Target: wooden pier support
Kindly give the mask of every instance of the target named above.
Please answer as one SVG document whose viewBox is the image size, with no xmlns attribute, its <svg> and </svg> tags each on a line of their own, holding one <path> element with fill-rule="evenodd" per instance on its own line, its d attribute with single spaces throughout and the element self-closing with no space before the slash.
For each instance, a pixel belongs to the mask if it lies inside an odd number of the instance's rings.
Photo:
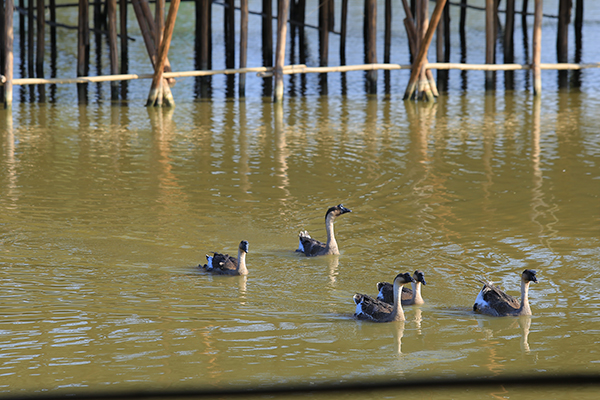
<svg viewBox="0 0 600 400">
<path fill-rule="evenodd" d="M 162 104 L 158 98 L 162 91 L 162 93 L 164 104 L 168 106 L 173 106 L 174 103 L 166 82 L 163 82 L 163 70 L 165 66 L 174 28 L 180 1 L 181 0 L 172 0 L 170 5 L 164 32 L 163 40 L 161 41 L 156 62 L 154 68 L 154 76 L 146 105 L 147 106 L 155 105 L 158 101 L 159 106 Z"/>
<path fill-rule="evenodd" d="M 342 0 L 341 8 L 340 37 L 340 47 L 339 51 L 340 57 L 340 64 L 345 66 L 346 60 L 346 47 L 347 27 L 348 5 L 348 0 Z"/>
<path fill-rule="evenodd" d="M 283 101 L 284 84 L 283 79 L 283 69 L 285 61 L 285 50 L 287 34 L 287 18 L 289 10 L 289 0 L 278 0 L 278 7 L 277 30 L 277 37 L 275 58 L 274 79 L 274 102 L 278 103 Z"/>
<path fill-rule="evenodd" d="M 240 0 L 240 7 L 241 11 L 240 20 L 240 34 L 239 69 L 246 68 L 247 64 L 247 56 L 248 34 L 248 19 L 249 13 L 248 4 L 248 0 Z M 239 76 L 239 96 L 244 98 L 245 94 L 246 78 L 246 74 L 242 73 Z"/>
<path fill-rule="evenodd" d="M 543 0 L 535 0 L 533 35 L 532 51 L 533 55 L 532 65 L 533 85 L 533 91 L 535 96 L 540 96 L 542 88 L 541 77 L 541 70 L 540 66 L 541 60 L 541 40 L 542 30 L 543 4 Z"/>
<path fill-rule="evenodd" d="M 108 34 L 110 64 L 111 75 L 115 75 L 119 73 L 118 57 L 117 34 L 117 0 L 107 0 Z M 118 89 L 119 83 L 115 81 L 116 82 L 111 82 L 111 99 L 114 100 L 118 99 Z"/>
<path fill-rule="evenodd" d="M 426 62 L 426 57 L 428 49 L 442 14 L 446 1 L 447 0 L 442 0 L 437 3 L 430 20 L 429 26 L 419 48 L 419 52 L 412 65 L 410 78 L 404 96 L 404 100 L 411 99 L 417 88 L 417 81 L 422 70 Z"/>
<path fill-rule="evenodd" d="M 557 63 L 568 63 L 568 45 L 569 27 L 571 16 L 572 4 L 572 0 L 560 0 L 559 3 L 558 17 L 557 38 L 556 48 L 557 54 Z M 568 71 L 558 71 L 558 85 L 562 88 L 568 86 Z"/>
<path fill-rule="evenodd" d="M 329 15 L 329 4 L 330 0 L 319 0 L 319 13 L 318 11 L 319 19 L 318 17 L 319 25 L 319 62 L 320 66 L 328 66 L 329 42 L 329 24 L 330 20 Z"/>
<path fill-rule="evenodd" d="M 364 33 L 365 31 L 365 64 L 377 64 L 377 59 L 377 0 L 365 0 Z M 374 94 L 377 90 L 377 77 L 378 75 L 376 70 L 367 71 L 366 77 L 367 85 L 367 92 Z"/>
<path fill-rule="evenodd" d="M 486 55 L 485 59 L 487 64 L 495 64 L 495 55 L 496 33 L 496 13 L 495 0 L 486 0 L 485 7 L 486 47 Z M 493 71 L 485 71 L 485 86 L 486 90 L 492 90 L 495 88 L 495 84 L 494 80 L 495 74 Z"/>
<path fill-rule="evenodd" d="M 13 78 L 13 64 L 14 56 L 13 52 L 14 34 L 14 20 L 13 16 L 14 12 L 14 0 L 5 0 L 4 15 L 4 43 L 3 41 L 4 49 L 4 76 L 6 77 L 6 81 L 3 86 L 4 92 L 4 104 L 5 108 L 9 109 L 12 107 L 13 95 L 13 86 L 12 82 Z"/>
</svg>

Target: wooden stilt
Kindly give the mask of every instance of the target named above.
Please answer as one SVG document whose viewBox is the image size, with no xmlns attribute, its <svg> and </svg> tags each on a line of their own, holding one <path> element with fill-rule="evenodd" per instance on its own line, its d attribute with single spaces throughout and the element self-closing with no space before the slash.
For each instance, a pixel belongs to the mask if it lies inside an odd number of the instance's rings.
<svg viewBox="0 0 600 400">
<path fill-rule="evenodd" d="M 234 0 L 226 0 L 225 4 L 224 13 L 225 13 L 224 18 L 225 56 L 226 68 L 235 68 L 235 5 Z"/>
<path fill-rule="evenodd" d="M 330 0 L 319 0 L 319 52 L 320 66 L 327 66 L 328 62 L 329 46 L 328 48 L 329 40 L 329 8 L 328 4 Z"/>
<path fill-rule="evenodd" d="M 77 76 L 84 76 L 88 75 L 89 47 L 89 4 L 88 0 L 79 0 L 79 11 L 78 34 Z"/>
<path fill-rule="evenodd" d="M 276 55 L 275 59 L 274 78 L 275 87 L 274 94 L 274 102 L 282 102 L 284 89 L 283 82 L 283 68 L 285 60 L 285 49 L 287 33 L 287 18 L 289 7 L 289 0 L 280 0 L 278 5 L 277 34 Z"/>
<path fill-rule="evenodd" d="M 240 19 L 240 35 L 239 68 L 245 68 L 247 64 L 247 55 L 248 33 L 248 19 L 249 13 L 248 4 L 248 0 L 240 0 L 240 6 L 241 10 Z M 240 97 L 245 97 L 246 74 L 242 73 L 239 76 L 239 93 Z"/>
<path fill-rule="evenodd" d="M 165 0 L 156 0 L 155 5 L 155 45 L 158 49 L 160 46 L 160 44 L 163 38 L 164 30 L 165 6 Z"/>
<path fill-rule="evenodd" d="M 6 78 L 6 81 L 3 86 L 4 92 L 4 105 L 6 109 L 10 109 L 12 107 L 13 95 L 13 64 L 14 56 L 13 52 L 14 34 L 14 21 L 13 17 L 14 11 L 14 0 L 5 0 L 4 30 L 5 34 L 5 39 L 3 43 L 4 49 L 4 74 Z"/>
<path fill-rule="evenodd" d="M 118 57 L 117 34 L 117 0 L 107 0 L 108 35 L 110 66 L 111 75 L 115 75 L 119 73 Z M 119 82 L 111 82 L 111 99 L 115 100 L 118 99 L 118 90 Z"/>
<path fill-rule="evenodd" d="M 541 44 L 543 8 L 543 0 L 535 0 L 533 35 L 533 40 L 532 49 L 533 57 L 532 68 L 533 80 L 534 96 L 540 96 L 542 88 L 540 63 L 541 61 Z"/>
<path fill-rule="evenodd" d="M 272 0 L 262 0 L 262 27 L 263 61 L 264 66 L 270 67 L 273 66 L 273 40 L 272 17 Z"/>
<path fill-rule="evenodd" d="M 427 52 L 434 33 L 441 17 L 446 0 L 443 0 L 437 3 L 430 20 L 429 26 L 420 46 L 418 54 L 411 68 L 411 76 L 404 95 L 404 100 L 410 99 L 415 92 L 419 75 L 425 64 Z"/>
<path fill-rule="evenodd" d="M 384 13 L 385 17 L 384 36 L 384 63 L 390 63 L 391 55 L 391 40 L 392 10 L 392 0 L 385 0 L 385 9 Z"/>
<path fill-rule="evenodd" d="M 365 63 L 370 64 L 377 63 L 377 25 L 376 27 L 377 19 L 377 0 L 365 0 L 366 3 L 365 8 L 366 12 L 365 16 L 366 32 L 366 46 Z M 368 71 L 366 75 L 369 93 L 376 93 L 377 87 L 377 78 L 378 76 L 377 71 L 373 70 L 372 71 Z"/>
<path fill-rule="evenodd" d="M 506 0 L 506 20 L 504 30 L 504 63 L 514 63 L 514 27 L 515 5 L 515 0 Z"/>
<path fill-rule="evenodd" d="M 5 76 L 5 48 L 4 43 L 6 42 L 5 37 L 6 30 L 5 27 L 6 18 L 5 17 L 5 6 L 4 1 L 0 1 L 0 75 Z M 0 102 L 4 103 L 4 91 L 3 88 L 0 92 Z"/>
<path fill-rule="evenodd" d="M 328 28 L 330 32 L 334 32 L 335 22 L 335 2 L 330 0 L 328 2 Z"/>
<path fill-rule="evenodd" d="M 37 36 L 36 59 L 36 76 L 40 78 L 44 78 L 44 66 L 45 44 L 45 12 L 44 14 L 45 7 L 44 0 L 36 0 L 36 7 L 38 11 L 36 16 L 37 22 Z"/>
<path fill-rule="evenodd" d="M 495 0 L 486 0 L 485 6 L 486 6 L 485 22 L 486 32 L 486 64 L 495 64 L 495 40 L 496 36 L 495 25 Z M 490 71 L 485 71 L 485 86 L 487 90 L 494 89 L 494 72 Z"/>
<path fill-rule="evenodd" d="M 347 26 L 348 4 L 348 0 L 342 0 L 341 9 L 341 16 L 340 39 L 340 61 L 341 65 L 345 65 L 346 61 L 346 48 Z"/>
<path fill-rule="evenodd" d="M 568 62 L 568 30 L 571 16 L 572 0 L 560 0 L 559 3 L 558 22 L 557 39 L 557 62 L 562 63 Z"/>
<path fill-rule="evenodd" d="M 146 106 L 154 105 L 158 97 L 159 92 L 159 88 L 163 80 L 162 74 L 167 59 L 167 55 L 169 50 L 180 1 L 181 0 L 172 0 L 169 9 L 165 26 L 164 35 L 158 53 L 157 61 L 154 70 L 154 76 L 151 87 Z M 171 98 L 164 98 L 165 105 L 170 106 L 174 106 L 171 96 L 167 95 L 167 91 L 168 86 L 163 84 L 163 95 Z"/>
<path fill-rule="evenodd" d="M 27 0 L 27 63 L 28 77 L 33 78 L 34 76 L 34 35 L 35 31 L 34 24 L 35 26 L 34 9 L 34 0 Z"/>
<path fill-rule="evenodd" d="M 127 72 L 127 63 L 126 61 L 128 53 L 128 41 L 127 34 L 128 36 L 127 23 L 127 0 L 119 0 L 119 12 L 120 30 L 121 58 L 120 73 L 122 74 Z"/>
</svg>

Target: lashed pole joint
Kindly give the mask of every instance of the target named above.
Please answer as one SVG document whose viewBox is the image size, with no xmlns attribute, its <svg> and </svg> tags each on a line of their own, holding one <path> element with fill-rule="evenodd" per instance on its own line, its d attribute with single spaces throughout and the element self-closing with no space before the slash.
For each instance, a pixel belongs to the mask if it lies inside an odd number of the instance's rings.
<svg viewBox="0 0 600 400">
<path fill-rule="evenodd" d="M 151 87 L 146 106 L 151 106 L 157 104 L 158 96 L 162 94 L 161 87 L 163 76 L 163 70 L 169 49 L 179 6 L 181 0 L 172 0 L 170 5 L 164 32 L 163 39 L 160 44 Z M 172 103 L 167 105 L 175 105 L 170 101 L 164 103 Z"/>
<path fill-rule="evenodd" d="M 404 100 L 411 99 L 417 88 L 417 80 L 421 71 L 424 67 L 426 62 L 426 55 L 434 33 L 436 30 L 447 0 L 442 0 L 436 3 L 436 6 L 432 14 L 429 26 L 420 46 L 418 54 L 412 65 L 411 74 L 404 97 Z"/>
</svg>

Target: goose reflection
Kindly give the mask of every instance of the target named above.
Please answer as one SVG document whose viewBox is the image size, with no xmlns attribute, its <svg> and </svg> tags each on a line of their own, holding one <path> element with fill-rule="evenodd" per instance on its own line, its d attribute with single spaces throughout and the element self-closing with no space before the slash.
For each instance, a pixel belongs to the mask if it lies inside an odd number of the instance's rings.
<svg viewBox="0 0 600 400">
<path fill-rule="evenodd" d="M 528 315 L 524 315 L 517 318 L 501 319 L 495 319 L 491 320 L 485 319 L 478 319 L 477 323 L 482 333 L 484 333 L 486 341 L 493 341 L 495 336 L 501 335 L 504 331 L 517 329 L 518 328 L 521 332 L 520 348 L 523 353 L 530 353 L 530 346 L 528 342 L 528 337 L 530 332 L 531 320 L 532 317 Z"/>
</svg>

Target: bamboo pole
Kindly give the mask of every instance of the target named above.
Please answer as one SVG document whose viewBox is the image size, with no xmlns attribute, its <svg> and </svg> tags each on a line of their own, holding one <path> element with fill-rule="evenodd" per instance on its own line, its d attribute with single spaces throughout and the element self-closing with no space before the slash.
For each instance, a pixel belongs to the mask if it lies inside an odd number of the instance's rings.
<svg viewBox="0 0 600 400">
<path fill-rule="evenodd" d="M 443 0 L 437 3 L 431 17 L 430 24 L 420 46 L 418 54 L 411 70 L 411 76 L 405 92 L 404 99 L 406 100 L 411 98 L 416 89 L 416 85 L 419 74 L 426 62 L 426 57 L 427 51 L 442 14 L 446 1 L 447 0 Z"/>
<path fill-rule="evenodd" d="M 169 50 L 173 32 L 179 6 L 181 0 L 172 0 L 170 4 L 165 27 L 164 37 L 160 45 L 157 62 L 155 67 L 154 76 L 151 87 L 150 92 L 146 106 L 155 105 L 159 91 L 159 86 L 162 82 L 163 78 L 163 71 Z M 171 99 L 164 98 L 166 106 L 175 106 Z M 167 93 L 163 93 L 164 96 Z"/>
<path fill-rule="evenodd" d="M 533 57 L 532 67 L 534 95 L 540 97 L 542 88 L 540 64 L 541 60 L 541 42 L 542 28 L 543 6 L 543 0 L 535 0 L 534 20 L 532 49 Z"/>
<path fill-rule="evenodd" d="M 4 105 L 6 109 L 10 109 L 12 107 L 13 95 L 13 64 L 14 56 L 13 52 L 14 34 L 14 21 L 13 17 L 14 11 L 14 0 L 5 0 L 4 31 L 5 31 L 4 50 L 4 71 L 6 79 L 6 83 L 4 83 Z"/>
<path fill-rule="evenodd" d="M 239 63 L 239 68 L 245 68 L 247 64 L 247 56 L 248 34 L 248 17 L 249 13 L 248 6 L 248 0 L 240 0 L 241 15 L 240 16 L 240 49 L 239 54 L 240 58 Z M 246 75 L 241 73 L 239 77 L 239 93 L 240 97 L 245 97 Z"/>
<path fill-rule="evenodd" d="M 285 60 L 285 49 L 287 34 L 287 18 L 289 7 L 289 0 L 280 0 L 278 6 L 278 19 L 276 52 L 274 74 L 275 87 L 274 96 L 274 102 L 282 102 L 284 89 L 283 84 L 283 68 Z"/>
</svg>

